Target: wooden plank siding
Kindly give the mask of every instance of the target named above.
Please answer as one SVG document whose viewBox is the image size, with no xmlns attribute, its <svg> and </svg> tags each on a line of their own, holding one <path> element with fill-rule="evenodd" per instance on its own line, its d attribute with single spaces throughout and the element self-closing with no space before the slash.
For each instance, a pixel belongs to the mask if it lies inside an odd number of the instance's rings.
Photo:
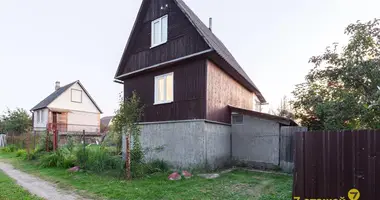
<svg viewBox="0 0 380 200">
<path fill-rule="evenodd" d="M 149 1 L 145 13 L 138 20 L 135 32 L 132 34 L 131 47 L 127 51 L 121 66 L 124 68 L 122 73 L 127 73 L 142 69 L 150 66 L 189 55 L 209 49 L 203 38 L 199 35 L 197 31 L 176 4 L 171 0 L 156 0 L 154 1 Z M 151 49 L 151 22 L 156 19 L 165 15 L 168 15 L 168 42 Z M 164 10 L 160 8 L 164 6 Z"/>
<path fill-rule="evenodd" d="M 204 59 L 197 60 L 193 60 L 184 62 L 165 68 L 147 73 L 124 80 L 124 91 L 126 98 L 130 96 L 135 89 L 145 107 L 143 116 L 141 121 L 144 122 L 163 121 L 176 120 L 201 119 L 205 119 L 205 103 L 206 85 L 205 81 L 206 71 L 206 63 Z M 173 103 L 154 105 L 154 77 L 160 75 L 164 74 L 174 72 L 174 99 Z"/>
<path fill-rule="evenodd" d="M 245 109 L 252 110 L 253 108 L 253 93 L 249 91 L 221 69 L 215 64 L 211 61 L 207 60 L 207 99 L 206 118 L 209 120 L 227 123 L 231 123 L 231 118 L 228 106 L 229 105 Z"/>
</svg>

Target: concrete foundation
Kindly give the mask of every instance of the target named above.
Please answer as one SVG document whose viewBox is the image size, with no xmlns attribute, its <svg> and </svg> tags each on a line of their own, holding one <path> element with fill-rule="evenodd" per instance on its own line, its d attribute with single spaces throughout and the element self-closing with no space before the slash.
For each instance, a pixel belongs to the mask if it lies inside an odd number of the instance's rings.
<svg viewBox="0 0 380 200">
<path fill-rule="evenodd" d="M 229 163 L 231 154 L 231 126 L 229 125 L 211 122 L 204 120 L 188 120 L 184 121 L 161 122 L 147 123 L 142 123 L 141 136 L 140 138 L 142 146 L 145 152 L 145 160 L 155 160 L 157 159 L 166 161 L 175 167 L 180 168 L 190 168 L 195 167 L 215 169 Z"/>
</svg>

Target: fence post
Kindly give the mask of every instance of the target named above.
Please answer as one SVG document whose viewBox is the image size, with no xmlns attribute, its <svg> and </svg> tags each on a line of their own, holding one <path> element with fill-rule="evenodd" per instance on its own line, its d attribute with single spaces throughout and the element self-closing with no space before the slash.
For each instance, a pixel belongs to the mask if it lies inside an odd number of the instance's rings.
<svg viewBox="0 0 380 200">
<path fill-rule="evenodd" d="M 126 139 L 126 147 L 125 145 L 126 149 L 126 179 L 129 180 L 131 179 L 131 171 L 130 154 L 130 136 L 129 132 L 127 128 L 125 128 L 123 132 L 127 135 L 125 135 Z"/>
<path fill-rule="evenodd" d="M 46 136 L 46 152 L 49 152 L 49 129 L 45 132 L 47 133 Z"/>
<path fill-rule="evenodd" d="M 36 146 L 36 132 L 34 129 L 33 134 L 34 137 L 33 138 L 33 147 L 35 150 Z"/>
<path fill-rule="evenodd" d="M 86 156 L 85 157 L 86 153 L 86 149 L 85 134 L 85 130 L 83 130 L 83 155 L 85 159 L 84 159 L 83 160 L 84 164 L 83 162 L 83 169 L 85 169 L 86 165 L 85 167 L 86 163 L 86 158 L 85 158 Z"/>
<path fill-rule="evenodd" d="M 27 131 L 26 145 L 27 157 L 29 161 L 30 159 L 30 152 L 29 148 L 30 138 L 30 131 Z"/>
<path fill-rule="evenodd" d="M 57 128 L 53 130 L 53 148 L 55 152 L 57 149 L 58 144 L 57 143 L 57 134 L 58 136 L 57 132 L 58 132 Z"/>
</svg>

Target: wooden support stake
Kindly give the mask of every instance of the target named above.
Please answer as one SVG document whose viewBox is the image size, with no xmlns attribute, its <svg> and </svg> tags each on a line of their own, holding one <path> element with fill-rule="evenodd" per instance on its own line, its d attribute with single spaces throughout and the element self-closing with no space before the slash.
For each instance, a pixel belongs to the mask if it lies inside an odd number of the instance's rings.
<svg viewBox="0 0 380 200">
<path fill-rule="evenodd" d="M 131 180 L 131 175 L 130 160 L 130 136 L 127 132 L 126 137 L 126 176 L 127 180 Z"/>
<path fill-rule="evenodd" d="M 46 139 L 46 152 L 49 152 L 49 130 L 47 130 Z"/>
<path fill-rule="evenodd" d="M 27 131 L 26 145 L 27 157 L 29 161 L 30 159 L 30 151 L 29 147 L 30 141 L 30 131 Z"/>
<path fill-rule="evenodd" d="M 85 133 L 85 130 L 83 130 L 83 157 L 84 157 L 83 161 L 82 165 L 83 163 L 83 168 L 85 171 L 86 165 L 86 161 L 87 157 L 85 156 L 86 154 L 85 150 L 86 151 Z"/>
<path fill-rule="evenodd" d="M 57 139 L 58 131 L 59 130 L 55 129 L 53 131 L 53 150 L 56 151 L 58 147 L 58 141 L 57 143 L 58 137 Z"/>
</svg>

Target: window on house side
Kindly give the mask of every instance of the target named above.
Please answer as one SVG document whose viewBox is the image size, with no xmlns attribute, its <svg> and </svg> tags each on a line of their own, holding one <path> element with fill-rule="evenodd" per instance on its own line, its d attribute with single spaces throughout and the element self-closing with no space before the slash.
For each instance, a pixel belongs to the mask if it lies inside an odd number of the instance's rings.
<svg viewBox="0 0 380 200">
<path fill-rule="evenodd" d="M 37 123 L 40 123 L 40 111 L 36 111 L 35 114 L 36 112 L 35 118 L 36 116 Z"/>
<path fill-rule="evenodd" d="M 41 111 L 40 115 L 41 119 L 40 122 L 43 123 L 44 121 L 44 113 L 41 109 L 40 113 Z"/>
<path fill-rule="evenodd" d="M 153 21 L 152 22 L 151 28 L 152 36 L 151 47 L 154 47 L 164 43 L 167 42 L 168 34 L 168 15 L 166 15 L 162 17 Z"/>
<path fill-rule="evenodd" d="M 173 102 L 173 97 L 174 89 L 173 91 L 174 85 L 174 77 L 173 73 L 170 73 L 166 74 L 158 76 L 155 77 L 155 93 L 154 98 L 155 96 L 154 104 L 160 104 Z"/>
<path fill-rule="evenodd" d="M 75 89 L 71 89 L 71 101 L 74 102 L 78 103 L 82 103 L 82 91 L 80 90 Z"/>
<path fill-rule="evenodd" d="M 236 114 L 232 115 L 232 124 L 242 124 L 244 123 L 244 119 L 243 115 L 239 114 Z"/>
</svg>

